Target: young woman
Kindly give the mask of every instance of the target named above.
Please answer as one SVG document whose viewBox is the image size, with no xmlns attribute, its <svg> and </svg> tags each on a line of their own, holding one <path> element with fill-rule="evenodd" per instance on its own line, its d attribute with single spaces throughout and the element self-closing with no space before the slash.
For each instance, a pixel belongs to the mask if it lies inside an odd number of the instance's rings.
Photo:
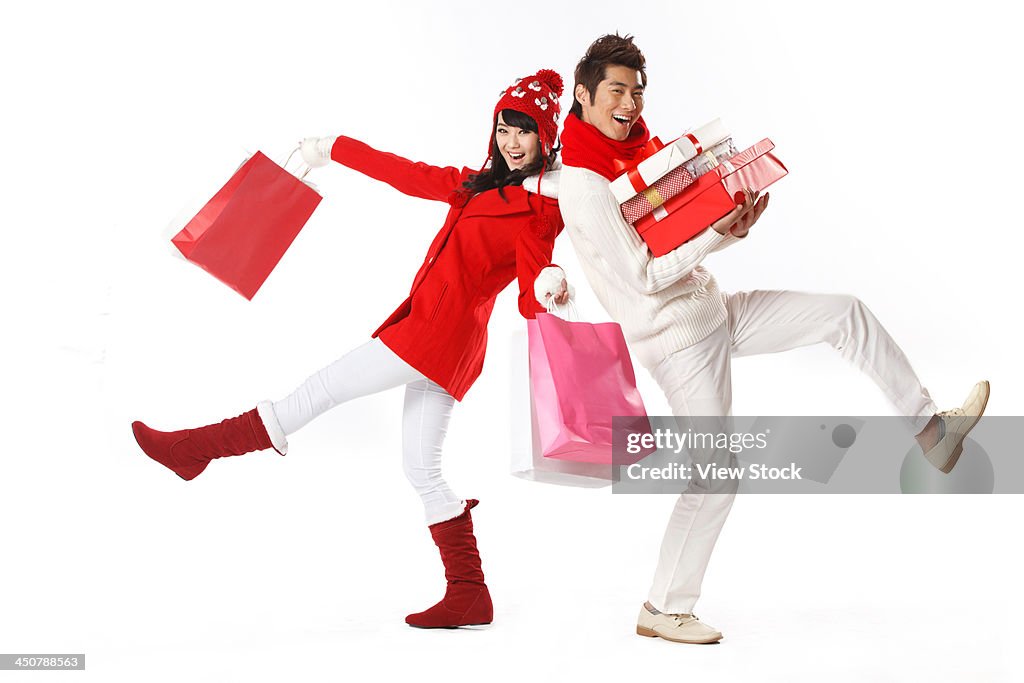
<svg viewBox="0 0 1024 683">
<path fill-rule="evenodd" d="M 441 448 L 453 404 L 462 398 L 481 372 L 486 344 L 486 328 L 497 294 L 518 277 L 520 313 L 530 319 L 550 300 L 563 304 L 569 297 L 562 269 L 550 263 L 554 239 L 563 226 L 556 201 L 527 193 L 520 185 L 527 176 L 543 172 L 553 163 L 562 81 L 555 71 L 544 70 L 509 85 L 494 109 L 488 160 L 480 171 L 426 165 L 378 151 L 352 138 L 306 138 L 300 149 L 310 167 L 325 166 L 331 159 L 393 186 L 407 195 L 447 202 L 452 206 L 412 284 L 410 295 L 372 335 L 372 339 L 315 374 L 279 402 L 262 402 L 244 415 L 201 428 L 164 433 L 135 421 L 132 426 L 137 441 L 145 453 L 188 481 L 201 473 L 212 459 L 272 448 L 283 456 L 287 451 L 287 436 L 329 409 L 351 399 L 402 385 L 406 387 L 403 421 L 403 460 L 406 476 L 421 497 L 430 531 L 441 555 L 449 585 L 444 598 L 430 609 L 405 618 L 411 626 L 434 628 L 490 623 L 493 611 L 475 542 L 470 511 L 479 501 L 460 499 L 440 474 Z"/>
</svg>

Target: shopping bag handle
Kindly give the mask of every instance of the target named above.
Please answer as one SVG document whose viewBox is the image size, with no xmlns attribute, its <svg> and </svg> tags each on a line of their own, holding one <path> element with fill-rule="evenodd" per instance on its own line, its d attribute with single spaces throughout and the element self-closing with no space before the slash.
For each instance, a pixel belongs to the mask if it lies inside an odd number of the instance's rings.
<svg viewBox="0 0 1024 683">
<path fill-rule="evenodd" d="M 291 152 L 281 166 L 287 172 L 291 173 L 301 182 L 319 194 L 320 192 L 316 184 L 309 180 L 306 180 L 306 177 L 313 168 L 303 162 L 295 172 L 288 171 L 287 166 L 296 152 L 300 151 L 301 146 L 296 146 Z M 303 165 L 306 167 L 304 172 L 299 176 L 298 171 L 301 170 Z"/>
<path fill-rule="evenodd" d="M 290 153 L 285 161 L 281 166 L 287 170 L 287 166 L 296 152 L 300 151 L 301 146 L 296 146 Z M 306 165 L 306 170 L 300 175 L 298 175 L 298 170 L 300 170 L 304 164 L 300 164 L 300 168 L 294 173 L 300 181 L 304 181 L 307 174 L 312 170 L 311 166 Z"/>
<path fill-rule="evenodd" d="M 306 169 L 300 176 L 297 171 L 301 169 L 304 164 L 300 164 L 299 168 L 293 173 L 288 171 L 297 177 L 297 179 L 310 186 L 315 188 L 311 181 L 306 181 L 305 178 L 312 169 L 312 167 L 306 165 Z M 295 153 L 299 151 L 302 147 L 297 146 L 289 154 L 285 161 L 280 166 L 287 171 L 287 167 Z M 250 153 L 235 170 L 236 173 L 240 169 L 253 157 Z"/>
<path fill-rule="evenodd" d="M 288 156 L 283 164 L 280 164 L 281 168 L 295 176 L 299 181 L 311 189 L 320 194 L 319 188 L 311 181 L 305 179 L 306 175 L 313 169 L 307 165 L 306 170 L 300 175 L 297 174 L 301 167 L 294 172 L 288 171 L 287 167 L 295 153 L 301 149 L 298 145 Z M 250 153 L 242 162 L 235 171 L 235 173 L 245 165 L 252 157 Z"/>
<path fill-rule="evenodd" d="M 554 297 L 549 297 L 545 305 L 547 313 L 552 314 L 572 322 L 579 322 L 579 315 L 574 301 L 571 297 L 566 304 L 561 306 L 555 302 Z M 565 315 L 561 315 L 564 311 Z"/>
</svg>

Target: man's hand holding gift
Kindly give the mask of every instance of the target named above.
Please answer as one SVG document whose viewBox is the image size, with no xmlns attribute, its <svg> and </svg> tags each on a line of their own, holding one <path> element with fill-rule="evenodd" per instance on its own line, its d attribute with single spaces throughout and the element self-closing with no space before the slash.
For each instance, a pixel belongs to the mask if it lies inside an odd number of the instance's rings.
<svg viewBox="0 0 1024 683">
<path fill-rule="evenodd" d="M 744 238 L 766 208 L 768 202 L 769 194 L 759 198 L 759 192 L 747 188 L 741 192 L 743 199 L 732 211 L 713 223 L 711 227 L 722 236 L 729 233 L 738 238 Z M 738 199 L 740 193 L 736 193 Z"/>
</svg>

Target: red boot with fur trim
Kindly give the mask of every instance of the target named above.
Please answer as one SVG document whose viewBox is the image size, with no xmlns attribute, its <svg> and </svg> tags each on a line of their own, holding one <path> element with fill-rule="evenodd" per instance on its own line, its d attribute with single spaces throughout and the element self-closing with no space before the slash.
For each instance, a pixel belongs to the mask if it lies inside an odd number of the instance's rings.
<svg viewBox="0 0 1024 683">
<path fill-rule="evenodd" d="M 464 512 L 455 518 L 429 526 L 434 541 L 440 552 L 448 584 L 444 599 L 424 612 L 408 615 L 405 623 L 418 628 L 453 628 L 464 626 L 490 624 L 493 618 L 493 608 L 488 589 L 484 581 L 480 557 L 477 549 L 470 510 L 478 504 L 479 500 L 469 499 Z"/>
</svg>

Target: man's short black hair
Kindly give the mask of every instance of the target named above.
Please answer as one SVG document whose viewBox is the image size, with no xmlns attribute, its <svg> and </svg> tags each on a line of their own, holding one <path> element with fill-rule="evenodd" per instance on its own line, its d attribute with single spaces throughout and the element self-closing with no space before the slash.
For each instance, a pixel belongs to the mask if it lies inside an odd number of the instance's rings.
<svg viewBox="0 0 1024 683">
<path fill-rule="evenodd" d="M 592 43 L 584 56 L 577 65 L 574 74 L 575 81 L 573 90 L 574 100 L 570 112 L 578 117 L 582 116 L 582 106 L 575 97 L 576 86 L 582 84 L 586 89 L 591 99 L 595 98 L 597 87 L 605 77 L 607 66 L 623 66 L 641 73 L 641 85 L 646 87 L 647 79 L 645 70 L 646 64 L 644 55 L 634 43 L 632 35 L 620 36 L 616 33 L 602 36 Z"/>
</svg>

